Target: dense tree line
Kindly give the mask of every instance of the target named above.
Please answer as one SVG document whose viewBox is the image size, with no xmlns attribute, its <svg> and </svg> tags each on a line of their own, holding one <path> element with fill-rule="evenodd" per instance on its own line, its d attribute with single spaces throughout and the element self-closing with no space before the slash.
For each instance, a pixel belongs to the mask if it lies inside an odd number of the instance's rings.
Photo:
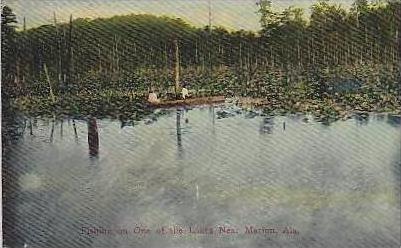
<svg viewBox="0 0 401 248">
<path fill-rule="evenodd" d="M 401 2 L 395 1 L 369 3 L 365 0 L 357 0 L 349 10 L 325 0 L 320 0 L 312 6 L 310 18 L 305 18 L 303 9 L 290 7 L 280 12 L 274 10 L 270 1 L 260 0 L 258 4 L 262 29 L 258 33 L 242 30 L 230 32 L 221 27 L 212 27 L 196 28 L 180 19 L 135 14 L 95 20 L 71 18 L 69 23 L 58 23 L 56 13 L 53 25 L 44 25 L 36 28 L 26 29 L 25 20 L 20 31 L 15 31 L 15 16 L 7 6 L 3 8 L 2 15 L 3 87 L 12 94 L 21 94 L 26 95 L 32 93 L 32 84 L 38 92 L 41 86 L 47 88 L 52 85 L 56 91 L 64 91 L 77 86 L 88 75 L 104 78 L 111 82 L 137 71 L 147 73 L 149 80 L 164 75 L 166 81 L 171 80 L 175 61 L 174 40 L 178 40 L 181 70 L 193 70 L 206 73 L 226 67 L 238 72 L 246 71 L 248 76 L 258 71 L 271 69 L 290 70 L 339 66 L 357 66 L 363 64 L 386 64 L 390 66 L 398 66 L 400 62 L 401 27 L 400 22 Z M 135 87 L 135 79 L 130 78 L 133 83 L 128 87 Z"/>
<path fill-rule="evenodd" d="M 311 7 L 311 18 L 307 23 L 303 18 L 303 9 L 290 7 L 281 13 L 275 13 L 271 8 L 270 1 L 261 1 L 262 24 L 263 28 L 262 35 L 265 41 L 266 47 L 271 49 L 269 61 L 284 64 L 291 62 L 300 66 L 311 65 L 315 66 L 316 64 L 328 66 L 342 64 L 346 65 L 358 63 L 398 63 L 398 57 L 400 21 L 400 2 L 378 2 L 369 4 L 366 0 L 357 0 L 348 12 L 339 5 L 331 4 L 327 1 L 319 1 Z"/>
</svg>

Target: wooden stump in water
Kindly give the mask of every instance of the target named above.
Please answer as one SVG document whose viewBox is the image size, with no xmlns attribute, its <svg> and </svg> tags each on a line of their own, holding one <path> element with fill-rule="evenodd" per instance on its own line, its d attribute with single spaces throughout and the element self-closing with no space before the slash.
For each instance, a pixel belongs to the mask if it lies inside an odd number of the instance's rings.
<svg viewBox="0 0 401 248">
<path fill-rule="evenodd" d="M 99 139 L 98 134 L 97 123 L 96 118 L 92 117 L 91 116 L 88 120 L 88 136 L 89 154 L 91 156 L 97 156 L 99 152 Z"/>
</svg>

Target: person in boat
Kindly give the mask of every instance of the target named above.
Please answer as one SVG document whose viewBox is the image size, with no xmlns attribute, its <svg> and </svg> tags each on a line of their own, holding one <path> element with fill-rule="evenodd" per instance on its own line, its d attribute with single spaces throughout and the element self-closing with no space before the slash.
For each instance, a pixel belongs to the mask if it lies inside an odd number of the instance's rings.
<svg viewBox="0 0 401 248">
<path fill-rule="evenodd" d="M 189 92 L 185 85 L 184 86 L 181 90 L 182 96 L 182 97 L 184 100 L 189 97 Z"/>
<path fill-rule="evenodd" d="M 157 95 L 153 90 L 150 94 L 149 92 L 148 101 L 148 102 L 153 103 L 159 103 L 160 101 L 157 97 Z"/>
</svg>

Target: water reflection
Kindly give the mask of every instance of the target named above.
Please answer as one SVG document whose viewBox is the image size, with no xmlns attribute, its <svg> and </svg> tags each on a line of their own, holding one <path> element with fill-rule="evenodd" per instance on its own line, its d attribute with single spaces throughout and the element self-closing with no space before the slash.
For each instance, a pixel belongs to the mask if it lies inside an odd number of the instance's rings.
<svg viewBox="0 0 401 248">
<path fill-rule="evenodd" d="M 76 125 L 74 118 L 72 121 L 73 125 L 74 135 L 75 141 L 77 144 L 78 140 L 78 137 Z"/>
<path fill-rule="evenodd" d="M 182 138 L 181 127 L 181 111 L 182 110 L 178 109 L 176 111 L 176 132 L 177 142 L 178 154 L 179 158 L 182 158 L 183 154 Z"/>
<path fill-rule="evenodd" d="M 354 115 L 354 118 L 356 122 L 359 126 L 363 126 L 368 124 L 369 122 L 369 115 L 366 113 L 358 113 Z"/>
<path fill-rule="evenodd" d="M 92 158 L 98 157 L 99 151 L 99 137 L 98 133 L 97 122 L 96 118 L 92 117 L 89 117 L 88 120 L 88 138 L 89 152 L 89 156 Z"/>
<path fill-rule="evenodd" d="M 29 118 L 29 125 L 28 125 L 31 137 L 33 134 L 33 129 L 32 118 Z"/>
<path fill-rule="evenodd" d="M 401 116 L 397 115 L 399 116 L 395 115 L 388 115 L 388 118 L 387 123 L 388 123 L 393 126 L 395 127 L 399 127 L 401 124 Z"/>
<path fill-rule="evenodd" d="M 272 134 L 273 129 L 274 125 L 274 122 L 272 118 L 270 117 L 264 117 L 261 123 L 260 130 L 259 130 L 261 134 Z"/>
<path fill-rule="evenodd" d="M 119 119 L 121 123 L 121 129 L 128 126 L 134 126 L 134 121 L 126 118 L 125 116 L 120 116 Z"/>
<path fill-rule="evenodd" d="M 63 138 L 63 128 L 64 120 L 61 120 L 60 127 L 60 137 Z"/>
<path fill-rule="evenodd" d="M 14 191 L 6 211 L 14 210 L 15 216 L 7 219 L 9 234 L 6 242 L 12 247 L 22 247 L 25 241 L 29 247 L 81 247 L 85 248 L 166 247 L 289 247 L 399 247 L 400 197 L 400 126 L 389 122 L 388 118 L 372 118 L 363 128 L 353 120 L 335 122 L 326 127 L 310 118 L 308 122 L 282 116 L 248 118 L 243 112 L 232 117 L 213 120 L 212 111 L 197 109 L 187 111 L 173 109 L 148 126 L 141 120 L 134 127 L 121 129 L 120 121 L 103 120 L 92 117 L 85 121 L 72 121 L 74 128 L 64 128 L 63 140 L 55 134 L 53 144 L 47 141 L 53 122 L 39 121 L 37 127 L 32 127 L 35 137 L 26 132 L 25 138 L 13 146 L 5 160 Z M 205 235 L 165 236 L 154 234 L 147 236 L 90 236 L 80 234 L 83 226 L 108 228 L 133 227 L 139 223 L 154 230 L 161 225 L 191 225 L 201 227 L 225 225 L 241 229 L 247 224 L 276 227 L 289 225 L 299 229 L 300 235 L 295 238 L 262 236 L 209 236 Z M 90 156 L 99 156 L 99 142 L 101 138 L 102 159 L 97 160 L 98 166 L 88 166 L 88 148 Z"/>
<path fill-rule="evenodd" d="M 53 117 L 51 123 L 52 123 L 51 126 L 50 141 L 51 144 L 53 141 L 54 134 L 55 124 L 56 120 L 55 117 Z"/>
<path fill-rule="evenodd" d="M 215 134 L 215 127 L 216 119 L 215 108 L 214 106 L 210 106 L 208 109 L 209 113 L 209 119 L 211 116 L 212 122 L 212 133 Z"/>
</svg>

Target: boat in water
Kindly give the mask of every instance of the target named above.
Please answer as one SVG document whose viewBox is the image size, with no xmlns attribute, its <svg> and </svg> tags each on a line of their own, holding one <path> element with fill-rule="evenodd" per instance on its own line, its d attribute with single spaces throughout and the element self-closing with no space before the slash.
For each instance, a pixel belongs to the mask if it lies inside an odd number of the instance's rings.
<svg viewBox="0 0 401 248">
<path fill-rule="evenodd" d="M 175 51 L 176 58 L 175 61 L 175 95 L 174 93 L 176 99 L 157 99 L 157 97 L 153 92 L 149 96 L 148 102 L 150 106 L 161 108 L 167 108 L 179 106 L 191 106 L 208 105 L 224 103 L 226 98 L 223 96 L 216 96 L 188 97 L 182 96 L 182 98 L 178 98 L 180 90 L 180 84 L 179 77 L 180 65 L 178 41 L 174 39 L 176 53 Z"/>
<path fill-rule="evenodd" d="M 199 97 L 182 99 L 174 100 L 162 100 L 158 102 L 151 102 L 150 104 L 151 106 L 160 107 L 165 107 L 167 108 L 179 106 L 191 106 L 208 105 L 224 103 L 225 101 L 225 97 L 223 96 L 211 96 L 209 97 Z"/>
</svg>

